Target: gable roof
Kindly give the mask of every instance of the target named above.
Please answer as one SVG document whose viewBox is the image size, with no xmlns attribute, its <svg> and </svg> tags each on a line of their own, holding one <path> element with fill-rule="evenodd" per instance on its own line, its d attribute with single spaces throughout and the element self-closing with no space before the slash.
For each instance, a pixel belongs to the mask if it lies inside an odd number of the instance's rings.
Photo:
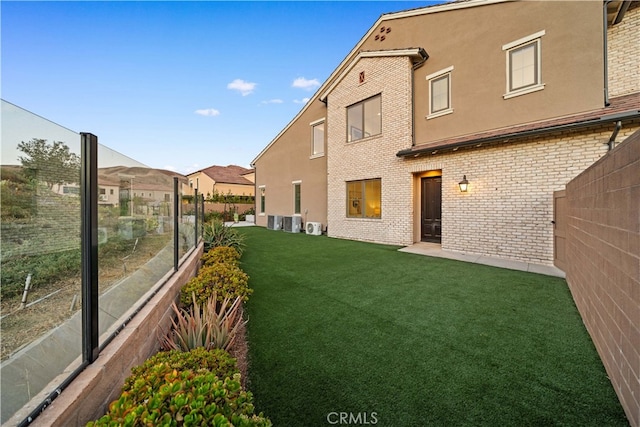
<svg viewBox="0 0 640 427">
<path fill-rule="evenodd" d="M 443 151 L 489 143 L 506 143 L 529 136 L 546 134 L 564 130 L 586 128 L 624 120 L 625 121 L 640 119 L 640 94 L 635 93 L 610 99 L 610 105 L 602 108 L 569 116 L 530 123 L 468 135 L 444 139 L 414 146 L 400 151 L 395 156 L 402 157 L 415 157 L 426 154 L 436 154 Z"/>
<path fill-rule="evenodd" d="M 237 165 L 219 166 L 215 165 L 198 171 L 208 176 L 217 183 L 248 185 L 254 186 L 252 182 L 243 176 L 253 171 L 251 169 L 247 169 Z"/>
<path fill-rule="evenodd" d="M 334 80 L 342 73 L 344 69 L 361 50 L 362 46 L 373 32 L 385 21 L 401 18 L 423 15 L 447 11 L 507 2 L 513 0 L 460 0 L 397 12 L 382 14 L 347 55 L 334 70 L 297 114 L 255 158 L 251 162 L 251 166 L 254 167 L 256 162 L 306 111 L 312 103 L 318 101 L 321 95 L 325 93 Z"/>
</svg>

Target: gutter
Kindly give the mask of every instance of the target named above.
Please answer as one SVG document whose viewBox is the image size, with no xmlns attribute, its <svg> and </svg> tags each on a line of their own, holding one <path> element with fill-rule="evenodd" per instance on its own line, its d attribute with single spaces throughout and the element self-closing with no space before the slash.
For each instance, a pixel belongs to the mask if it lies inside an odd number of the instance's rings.
<svg viewBox="0 0 640 427">
<path fill-rule="evenodd" d="M 608 38 L 607 33 L 608 27 L 607 10 L 608 4 L 613 0 L 605 0 L 603 4 L 603 46 L 604 78 L 604 106 L 606 107 L 610 105 L 609 99 L 608 70 Z"/>
<path fill-rule="evenodd" d="M 497 135 L 456 143 L 447 144 L 434 147 L 425 147 L 421 149 L 415 149 L 409 148 L 396 152 L 396 157 L 416 157 L 422 154 L 434 154 L 443 150 L 473 146 L 475 145 L 531 136 L 535 136 L 565 130 L 572 130 L 600 125 L 612 122 L 618 122 L 631 120 L 640 118 L 640 110 L 635 110 L 630 112 L 620 113 L 603 116 L 599 118 L 581 122 L 559 125 L 524 131 Z"/>
<path fill-rule="evenodd" d="M 428 53 L 422 49 L 421 53 L 424 58 L 417 62 L 412 66 L 411 81 L 411 90 L 412 88 L 411 97 L 411 147 L 415 146 L 415 92 L 415 71 L 422 66 L 423 66 L 429 57 Z"/>
</svg>

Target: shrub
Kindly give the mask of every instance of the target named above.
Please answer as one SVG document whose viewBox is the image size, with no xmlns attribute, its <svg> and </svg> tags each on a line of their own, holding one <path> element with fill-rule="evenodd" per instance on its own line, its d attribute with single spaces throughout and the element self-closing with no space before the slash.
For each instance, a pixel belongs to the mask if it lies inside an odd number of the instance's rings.
<svg viewBox="0 0 640 427">
<path fill-rule="evenodd" d="M 167 365 L 170 369 L 182 371 L 187 370 L 191 370 L 197 373 L 204 373 L 209 372 L 213 373 L 221 379 L 230 377 L 239 372 L 235 358 L 231 357 L 229 353 L 221 349 L 216 349 L 208 350 L 201 347 L 186 352 L 177 350 L 166 351 L 162 351 L 151 357 L 142 364 L 132 369 L 132 374 L 125 380 L 123 392 L 129 392 L 134 389 L 136 381 L 141 378 L 147 378 L 153 370 L 156 365 L 162 364 Z"/>
<path fill-rule="evenodd" d="M 271 426 L 271 421 L 262 414 L 254 414 L 255 409 L 252 403 L 252 394 L 241 389 L 240 374 L 234 374 L 233 378 L 220 379 L 214 373 L 196 372 L 192 370 L 179 371 L 171 368 L 168 364 L 161 363 L 154 366 L 146 372 L 146 376 L 137 378 L 130 389 L 122 393 L 119 399 L 110 404 L 108 413 L 96 421 L 90 422 L 86 426 L 154 426 L 158 425 L 179 426 Z"/>
<path fill-rule="evenodd" d="M 245 324 L 240 310 L 242 302 L 240 296 L 233 299 L 226 297 L 218 304 L 216 292 L 201 307 L 196 300 L 195 294 L 192 294 L 193 304 L 188 310 L 180 310 L 173 302 L 172 307 L 176 315 L 176 320 L 172 320 L 173 328 L 163 340 L 163 348 L 167 350 L 177 350 L 188 351 L 200 347 L 210 350 L 216 348 L 228 351 L 233 345 L 239 328 Z"/>
<path fill-rule="evenodd" d="M 228 263 L 236 265 L 239 263 L 240 255 L 236 249 L 232 247 L 224 246 L 220 246 L 211 249 L 206 253 L 202 257 L 203 266 L 207 266 L 212 265 L 216 263 Z"/>
<path fill-rule="evenodd" d="M 222 246 L 232 247 L 236 249 L 240 255 L 242 255 L 244 244 L 244 236 L 240 234 L 237 230 L 229 226 L 226 226 L 221 220 L 214 220 L 204 224 L 203 231 L 204 250 L 207 251 L 215 247 Z"/>
<path fill-rule="evenodd" d="M 216 263 L 201 268 L 198 274 L 187 282 L 181 289 L 180 302 L 185 306 L 191 304 L 192 294 L 195 294 L 196 300 L 199 304 L 204 304 L 209 297 L 215 294 L 217 295 L 217 300 L 221 302 L 227 297 L 233 299 L 238 297 L 247 302 L 249 295 L 254 291 L 248 287 L 248 276 L 236 265 L 228 263 Z"/>
</svg>

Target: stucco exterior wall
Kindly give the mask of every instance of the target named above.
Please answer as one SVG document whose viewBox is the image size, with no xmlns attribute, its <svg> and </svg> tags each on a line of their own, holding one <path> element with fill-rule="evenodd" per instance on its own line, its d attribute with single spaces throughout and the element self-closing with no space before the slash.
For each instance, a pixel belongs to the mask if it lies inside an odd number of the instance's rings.
<svg viewBox="0 0 640 427">
<path fill-rule="evenodd" d="M 640 7 L 636 7 L 627 11 L 622 22 L 608 29 L 608 39 L 609 55 L 608 62 L 609 96 L 613 97 L 640 91 L 640 54 L 637 53 L 640 48 Z"/>
<path fill-rule="evenodd" d="M 439 7 L 427 9 L 419 15 L 398 14 L 399 18 L 382 20 L 364 42 L 361 50 L 378 50 L 421 47 L 430 55 L 424 66 L 415 71 L 415 136 L 417 144 L 490 130 L 593 110 L 603 106 L 604 65 L 603 61 L 602 2 L 540 1 L 526 1 L 487 4 L 434 13 Z M 506 89 L 506 53 L 502 46 L 541 31 L 546 31 L 541 38 L 541 80 L 545 86 L 543 90 L 503 100 Z M 451 73 L 451 92 L 453 113 L 434 119 L 428 119 L 429 88 L 426 76 L 449 67 L 454 67 Z"/>
<path fill-rule="evenodd" d="M 326 117 L 326 108 L 322 102 L 316 100 L 311 103 L 300 117 L 294 122 L 277 138 L 277 142 L 269 146 L 255 162 L 256 224 L 260 226 L 267 226 L 267 215 L 275 215 L 292 216 L 294 209 L 294 196 L 293 181 L 300 181 L 301 189 L 301 217 L 304 222 L 312 221 L 322 223 L 324 228 L 327 221 L 327 146 L 323 156 L 311 156 L 312 131 L 311 124 Z M 265 214 L 260 214 L 260 194 L 262 185 L 265 189 Z"/>
<path fill-rule="evenodd" d="M 411 145 L 411 64 L 408 57 L 362 58 L 328 97 L 328 123 L 327 142 L 330 155 L 328 161 L 328 236 L 393 244 L 410 244 L 412 227 L 409 213 L 412 205 L 411 176 L 403 172 L 402 161 L 395 156 L 396 151 Z M 346 143 L 346 107 L 380 93 L 382 105 L 382 134 L 355 142 Z M 381 178 L 382 196 L 381 219 L 346 218 L 346 181 Z M 365 74 L 365 83 L 359 84 L 359 75 L 362 70 Z"/>
</svg>

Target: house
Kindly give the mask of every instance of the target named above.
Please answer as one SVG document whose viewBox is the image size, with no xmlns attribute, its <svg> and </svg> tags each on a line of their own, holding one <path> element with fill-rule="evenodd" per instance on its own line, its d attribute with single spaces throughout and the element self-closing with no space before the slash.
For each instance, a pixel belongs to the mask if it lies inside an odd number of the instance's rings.
<svg viewBox="0 0 640 427">
<path fill-rule="evenodd" d="M 563 189 L 565 184 L 640 127 L 640 88 L 638 44 L 639 2 L 518 2 L 498 0 L 471 0 L 449 3 L 382 15 L 338 66 L 299 113 L 252 161 L 255 171 L 257 225 L 266 226 L 269 215 L 300 216 L 302 221 L 321 222 L 330 237 L 403 245 L 424 241 L 439 243 L 442 249 L 549 265 L 554 264 L 554 191 Z"/>
<path fill-rule="evenodd" d="M 616 0 L 580 2 L 542 1 L 467 0 L 381 15 L 304 107 L 252 162 L 255 172 L 257 225 L 268 226 L 273 215 L 300 216 L 302 221 L 322 222 L 327 236 L 407 246 L 419 242 L 433 242 L 445 250 L 561 267 L 567 272 L 567 282 L 631 425 L 640 425 L 640 405 L 638 303 L 637 191 L 628 189 L 637 182 L 638 135 L 627 138 L 640 130 L 640 2 Z M 572 221 L 584 228 L 565 230 L 573 240 L 567 251 L 556 218 L 562 218 L 561 193 L 577 177 L 587 183 L 577 204 L 574 190 Z M 569 259 L 565 270 L 565 251 L 575 255 L 578 247 L 583 261 L 594 259 L 590 271 L 607 268 L 596 284 L 576 274 L 576 259 Z M 635 234 L 615 225 L 635 222 Z M 596 239 L 597 234 L 612 234 L 612 239 Z M 603 176 L 604 165 L 617 172 Z M 621 242 L 620 250 L 609 241 Z"/>
<path fill-rule="evenodd" d="M 254 188 L 255 170 L 235 165 L 223 166 L 216 166 L 214 165 L 187 175 L 188 181 L 188 188 L 183 188 L 183 194 L 192 195 L 197 188 L 199 194 L 203 194 L 206 198 L 215 194 L 221 195 L 254 196 Z"/>
</svg>

